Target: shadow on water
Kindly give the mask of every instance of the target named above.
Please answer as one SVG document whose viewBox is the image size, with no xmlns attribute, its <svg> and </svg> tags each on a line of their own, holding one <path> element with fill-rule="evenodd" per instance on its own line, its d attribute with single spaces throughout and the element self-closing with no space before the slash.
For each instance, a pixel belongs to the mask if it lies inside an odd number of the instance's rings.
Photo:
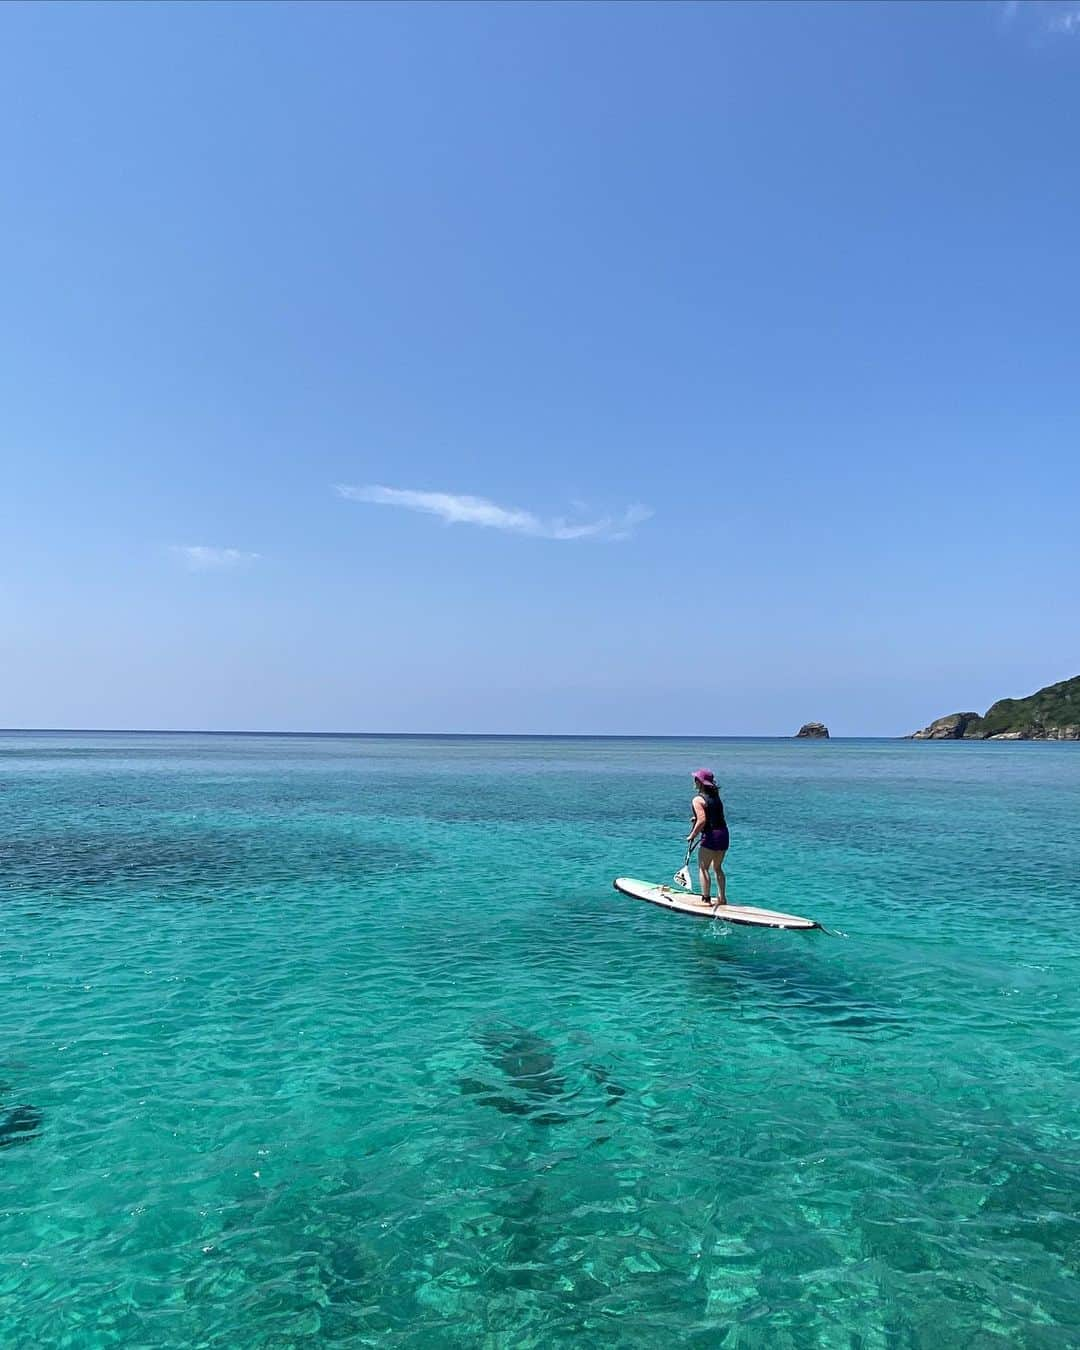
<svg viewBox="0 0 1080 1350">
<path fill-rule="evenodd" d="M 593 1105 L 584 1112 L 568 1113 L 564 1108 L 589 1087 L 602 1089 L 604 1097 L 603 1107 L 611 1107 L 625 1095 L 625 1088 L 613 1081 L 602 1066 L 588 1063 L 583 1066 L 581 1079 L 575 1086 L 558 1067 L 553 1044 L 522 1026 L 507 1025 L 479 1031 L 474 1038 L 490 1066 L 498 1070 L 503 1078 L 495 1084 L 471 1077 L 460 1079 L 458 1084 L 461 1094 L 477 1097 L 479 1104 L 492 1107 L 504 1114 L 527 1118 L 536 1125 L 565 1124 L 597 1108 Z"/>
<path fill-rule="evenodd" d="M 862 1034 L 899 1030 L 909 1019 L 901 1007 L 882 999 L 879 993 L 860 981 L 820 961 L 802 949 L 803 943 L 779 942 L 749 950 L 738 938 L 734 941 L 707 943 L 699 967 L 704 976 L 703 982 L 711 994 L 721 992 L 736 1000 L 765 994 L 784 1005 L 789 1013 L 805 1012 L 836 1029 Z"/>
<path fill-rule="evenodd" d="M 0 1149 L 26 1144 L 39 1137 L 43 1118 L 41 1110 L 30 1104 L 22 1104 L 5 1107 L 2 1103 L 3 1096 L 10 1092 L 10 1085 L 0 1083 Z"/>
</svg>

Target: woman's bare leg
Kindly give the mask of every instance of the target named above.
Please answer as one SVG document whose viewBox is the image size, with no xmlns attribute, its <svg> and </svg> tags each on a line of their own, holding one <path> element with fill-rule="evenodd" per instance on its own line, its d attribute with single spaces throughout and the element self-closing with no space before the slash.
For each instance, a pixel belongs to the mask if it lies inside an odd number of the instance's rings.
<svg viewBox="0 0 1080 1350">
<path fill-rule="evenodd" d="M 711 859 L 717 880 L 717 903 L 722 905 L 727 903 L 726 894 L 726 877 L 723 867 L 723 863 L 726 851 L 720 851 L 711 854 Z"/>
<path fill-rule="evenodd" d="M 701 890 L 704 899 L 709 900 L 710 896 L 710 875 L 709 868 L 712 855 L 709 850 L 701 848 L 698 856 Z"/>
</svg>

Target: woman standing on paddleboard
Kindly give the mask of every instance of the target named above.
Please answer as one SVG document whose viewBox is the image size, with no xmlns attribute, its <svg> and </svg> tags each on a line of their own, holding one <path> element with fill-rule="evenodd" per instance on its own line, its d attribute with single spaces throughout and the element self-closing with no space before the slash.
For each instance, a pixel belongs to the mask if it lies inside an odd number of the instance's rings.
<svg viewBox="0 0 1080 1350">
<path fill-rule="evenodd" d="M 690 845 L 700 835 L 699 862 L 703 902 L 711 903 L 710 886 L 710 869 L 715 873 L 717 884 L 717 904 L 726 904 L 726 879 L 722 864 L 730 842 L 723 806 L 713 771 L 699 768 L 693 775 L 695 794 L 692 800 L 693 826 L 687 841 Z"/>
</svg>

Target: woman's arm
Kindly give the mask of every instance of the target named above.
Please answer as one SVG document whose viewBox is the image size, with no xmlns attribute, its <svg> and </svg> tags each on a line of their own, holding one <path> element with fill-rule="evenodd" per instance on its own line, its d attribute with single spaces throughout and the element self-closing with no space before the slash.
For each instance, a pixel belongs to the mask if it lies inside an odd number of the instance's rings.
<svg viewBox="0 0 1080 1350">
<path fill-rule="evenodd" d="M 693 842 L 704 830 L 706 819 L 704 800 L 701 796 L 695 796 L 692 801 L 692 807 L 694 814 L 694 823 L 691 832 L 687 837 L 688 844 Z"/>
</svg>

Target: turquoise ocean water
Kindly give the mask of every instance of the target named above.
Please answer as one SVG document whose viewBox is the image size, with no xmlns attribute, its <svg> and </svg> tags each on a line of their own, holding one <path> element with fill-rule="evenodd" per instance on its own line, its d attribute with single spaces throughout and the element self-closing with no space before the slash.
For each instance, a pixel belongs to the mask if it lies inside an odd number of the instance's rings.
<svg viewBox="0 0 1080 1350">
<path fill-rule="evenodd" d="M 365 738 L 0 734 L 0 1339 L 10 1346 L 485 1346 L 1064 1347 L 1080 1339 L 1080 937 L 1080 746 L 1060 744 Z M 681 862 L 691 769 L 703 762 L 718 770 L 732 828 L 730 898 L 815 916 L 848 936 L 745 931 L 663 912 L 614 893 L 615 873 L 667 880 Z"/>
</svg>

